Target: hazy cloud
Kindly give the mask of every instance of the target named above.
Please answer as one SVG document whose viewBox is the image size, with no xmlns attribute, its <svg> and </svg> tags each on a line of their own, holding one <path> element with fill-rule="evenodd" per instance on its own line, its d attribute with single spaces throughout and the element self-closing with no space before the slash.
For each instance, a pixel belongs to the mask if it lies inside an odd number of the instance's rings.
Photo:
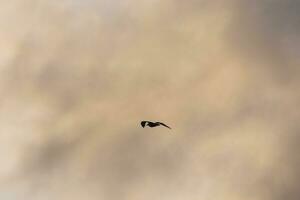
<svg viewBox="0 0 300 200">
<path fill-rule="evenodd" d="M 15 0 L 8 3 L 1 3 L 0 60 L 0 132 L 2 164 L 0 168 L 0 197 L 6 199 L 213 199 L 297 199 L 300 195 L 297 189 L 299 182 L 299 142 L 298 131 L 299 83 L 298 79 L 299 51 L 299 3 L 295 0 L 233 1 L 163 1 L 151 0 L 137 1 L 133 0 L 117 1 L 29 1 Z M 163 121 L 175 128 L 170 131 L 163 129 L 141 129 L 139 122 L 146 119 Z"/>
</svg>

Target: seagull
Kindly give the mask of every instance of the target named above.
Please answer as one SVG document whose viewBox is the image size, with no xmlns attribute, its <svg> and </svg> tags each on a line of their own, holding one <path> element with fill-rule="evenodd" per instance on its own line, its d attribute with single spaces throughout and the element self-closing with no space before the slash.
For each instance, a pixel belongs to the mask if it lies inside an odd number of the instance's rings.
<svg viewBox="0 0 300 200">
<path fill-rule="evenodd" d="M 141 125 L 144 129 L 145 126 L 148 126 L 152 128 L 158 126 L 159 126 L 161 125 L 166 127 L 170 129 L 172 128 L 170 127 L 165 124 L 161 122 L 155 122 L 145 121 L 141 121 Z"/>
</svg>

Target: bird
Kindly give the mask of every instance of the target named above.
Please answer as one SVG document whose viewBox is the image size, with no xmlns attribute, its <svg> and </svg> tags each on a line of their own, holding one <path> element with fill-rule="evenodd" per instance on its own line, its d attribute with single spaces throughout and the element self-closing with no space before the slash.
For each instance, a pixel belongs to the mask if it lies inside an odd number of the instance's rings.
<svg viewBox="0 0 300 200">
<path fill-rule="evenodd" d="M 158 126 L 162 125 L 163 126 L 168 128 L 171 129 L 171 127 L 170 127 L 165 124 L 161 122 L 155 122 L 145 121 L 141 121 L 141 125 L 144 129 L 146 125 L 147 126 L 148 126 L 152 128 Z"/>
</svg>

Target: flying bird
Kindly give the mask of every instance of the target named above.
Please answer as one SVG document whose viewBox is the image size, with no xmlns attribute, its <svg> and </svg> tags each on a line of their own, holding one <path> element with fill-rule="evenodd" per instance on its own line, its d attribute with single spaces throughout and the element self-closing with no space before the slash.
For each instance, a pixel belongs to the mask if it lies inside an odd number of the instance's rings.
<svg viewBox="0 0 300 200">
<path fill-rule="evenodd" d="M 166 127 L 170 129 L 172 128 L 170 127 L 165 124 L 161 122 L 155 122 L 145 121 L 141 121 L 141 125 L 144 129 L 145 126 L 148 126 L 152 128 L 158 126 L 159 126 L 161 125 Z"/>
</svg>

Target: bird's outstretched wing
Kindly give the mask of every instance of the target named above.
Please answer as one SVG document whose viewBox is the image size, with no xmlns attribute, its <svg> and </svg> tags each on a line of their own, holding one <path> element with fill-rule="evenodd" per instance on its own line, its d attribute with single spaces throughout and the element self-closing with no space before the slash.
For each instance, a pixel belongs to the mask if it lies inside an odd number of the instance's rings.
<svg viewBox="0 0 300 200">
<path fill-rule="evenodd" d="M 165 124 L 161 122 L 158 122 L 159 124 L 168 128 L 171 129 L 171 127 L 170 127 Z"/>
</svg>

